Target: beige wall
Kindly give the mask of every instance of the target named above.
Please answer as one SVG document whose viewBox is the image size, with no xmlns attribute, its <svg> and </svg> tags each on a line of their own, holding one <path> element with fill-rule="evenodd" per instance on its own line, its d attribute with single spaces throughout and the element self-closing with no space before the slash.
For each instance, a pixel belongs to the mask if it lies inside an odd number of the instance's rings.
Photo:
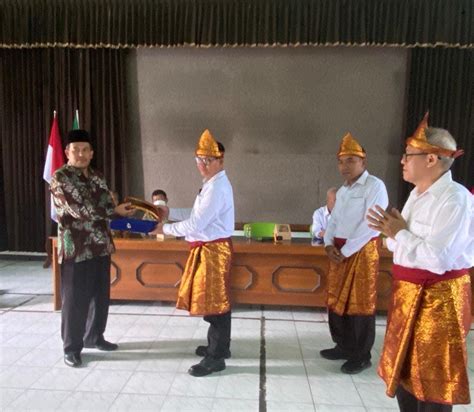
<svg viewBox="0 0 474 412">
<path fill-rule="evenodd" d="M 182 207 L 191 206 L 200 184 L 193 157 L 196 142 L 203 129 L 208 128 L 226 147 L 226 168 L 234 189 L 237 221 L 268 220 L 295 223 L 309 223 L 314 209 L 324 202 L 326 188 L 342 183 L 337 171 L 335 157 L 341 137 L 350 130 L 366 148 L 369 158 L 369 171 L 385 180 L 393 204 L 397 198 L 400 146 L 402 134 L 406 76 L 407 50 L 391 48 L 308 48 L 236 49 L 140 49 L 130 54 L 129 71 L 131 128 L 128 152 L 131 194 L 149 197 L 152 189 L 161 188 L 167 191 L 173 206 Z"/>
</svg>

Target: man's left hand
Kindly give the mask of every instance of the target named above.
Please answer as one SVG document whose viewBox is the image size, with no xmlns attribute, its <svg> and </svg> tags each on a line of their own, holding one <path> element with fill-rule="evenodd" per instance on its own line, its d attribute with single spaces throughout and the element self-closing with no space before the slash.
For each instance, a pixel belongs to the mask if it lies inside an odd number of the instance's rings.
<svg viewBox="0 0 474 412">
<path fill-rule="evenodd" d="M 397 209 L 393 208 L 388 212 L 381 208 L 380 206 L 376 205 L 375 207 L 368 210 L 367 220 L 369 221 L 368 226 L 372 229 L 376 230 L 382 233 L 386 236 L 391 238 L 395 238 L 396 234 L 400 231 L 408 228 L 407 224 L 401 214 Z"/>
</svg>

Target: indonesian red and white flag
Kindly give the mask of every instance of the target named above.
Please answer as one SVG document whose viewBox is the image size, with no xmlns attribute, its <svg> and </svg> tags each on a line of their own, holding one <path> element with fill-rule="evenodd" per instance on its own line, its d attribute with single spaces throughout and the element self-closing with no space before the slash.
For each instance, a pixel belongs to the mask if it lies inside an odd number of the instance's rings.
<svg viewBox="0 0 474 412">
<path fill-rule="evenodd" d="M 47 151 L 46 158 L 43 175 L 43 178 L 49 185 L 54 172 L 65 164 L 64 159 L 63 151 L 56 112 L 54 112 L 54 116 L 53 121 L 51 128 L 48 147 Z M 57 217 L 52 197 L 51 198 L 51 219 L 57 222 Z"/>
</svg>

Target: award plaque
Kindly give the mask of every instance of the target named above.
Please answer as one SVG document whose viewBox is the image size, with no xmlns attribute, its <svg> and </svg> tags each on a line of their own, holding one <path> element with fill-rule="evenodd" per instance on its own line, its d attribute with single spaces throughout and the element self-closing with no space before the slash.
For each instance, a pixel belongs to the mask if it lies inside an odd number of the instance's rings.
<svg viewBox="0 0 474 412">
<path fill-rule="evenodd" d="M 141 199 L 129 196 L 124 199 L 124 203 L 131 203 L 132 207 L 147 213 L 153 217 L 157 222 L 161 222 L 163 219 L 163 211 L 151 203 Z"/>
</svg>

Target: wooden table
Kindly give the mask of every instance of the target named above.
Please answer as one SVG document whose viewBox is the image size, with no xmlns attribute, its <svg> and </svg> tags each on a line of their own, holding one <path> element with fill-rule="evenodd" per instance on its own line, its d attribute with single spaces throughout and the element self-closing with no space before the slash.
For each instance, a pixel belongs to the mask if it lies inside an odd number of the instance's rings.
<svg viewBox="0 0 474 412">
<path fill-rule="evenodd" d="M 294 306 L 325 307 L 328 263 L 323 246 L 311 246 L 309 239 L 295 239 L 290 242 L 278 243 L 252 241 L 242 238 L 233 238 L 234 254 L 231 275 L 231 283 L 233 302 L 237 303 Z M 189 245 L 183 240 L 167 240 L 160 242 L 153 239 L 118 239 L 114 239 L 117 251 L 112 256 L 111 281 L 111 299 L 139 300 L 176 301 L 177 293 L 182 273 L 189 251 Z M 377 309 L 386 311 L 391 291 L 391 275 L 392 255 L 387 249 L 381 249 L 380 270 L 377 287 L 378 292 Z M 59 310 L 61 306 L 60 291 L 60 270 L 57 260 L 57 239 L 53 238 L 54 309 Z M 471 279 L 474 274 L 471 269 Z"/>
</svg>

